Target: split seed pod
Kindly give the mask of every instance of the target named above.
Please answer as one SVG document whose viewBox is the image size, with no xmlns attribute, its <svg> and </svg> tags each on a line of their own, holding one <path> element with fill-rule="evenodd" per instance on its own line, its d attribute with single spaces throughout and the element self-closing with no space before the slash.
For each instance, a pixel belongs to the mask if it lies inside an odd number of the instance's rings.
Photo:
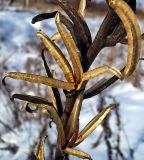
<svg viewBox="0 0 144 160">
<path fill-rule="evenodd" d="M 139 25 L 137 21 L 135 13 L 132 10 L 127 3 L 122 0 L 109 0 L 109 4 L 111 7 L 116 13 L 120 18 L 123 23 L 127 33 L 128 41 L 128 56 L 127 63 L 126 65 L 123 73 L 126 77 L 132 74 L 136 68 L 137 65 L 140 57 L 141 55 L 141 33 Z M 134 47 L 134 44 L 137 44 L 137 47 Z"/>
<path fill-rule="evenodd" d="M 83 18 L 85 16 L 85 12 L 86 4 L 86 0 L 81 0 L 79 6 L 78 12 Z"/>
<path fill-rule="evenodd" d="M 59 32 L 58 32 L 54 34 L 53 34 L 51 38 L 49 38 L 53 41 L 62 39 L 61 38 L 61 36 Z"/>
<path fill-rule="evenodd" d="M 45 137 L 41 138 L 37 146 L 35 155 L 37 159 L 38 160 L 45 160 L 44 153 L 44 144 L 47 137 L 48 136 L 43 136 Z"/>
<path fill-rule="evenodd" d="M 68 82 L 74 82 L 73 72 L 72 71 L 71 67 L 69 63 L 66 59 L 61 51 L 51 39 L 46 35 L 43 32 L 39 31 L 38 30 L 37 35 L 42 41 L 46 47 L 49 51 L 49 52 L 55 59 L 58 64 L 62 70 Z"/>
<path fill-rule="evenodd" d="M 83 97 L 84 93 L 80 93 L 77 98 L 75 102 L 74 106 L 68 121 L 66 128 L 66 133 L 65 131 L 66 135 L 66 139 L 68 142 L 74 133 L 76 126 L 77 128 L 77 124 L 79 121 L 79 116 L 81 108 Z"/>
<path fill-rule="evenodd" d="M 62 123 L 60 117 L 59 118 L 58 114 L 54 108 L 55 107 L 50 107 L 46 105 L 40 105 L 42 104 L 36 106 L 38 107 L 36 108 L 43 109 L 47 110 L 51 117 L 54 121 L 56 125 L 59 139 L 60 141 L 61 146 L 64 146 L 66 142 L 65 139 L 65 135 Z"/>
<path fill-rule="evenodd" d="M 76 83 L 80 83 L 80 82 L 82 79 L 83 70 L 82 67 L 79 55 L 79 51 L 70 33 L 71 32 L 67 32 L 60 20 L 60 13 L 58 13 L 57 12 L 56 17 L 55 19 L 58 30 L 62 38 L 65 45 L 65 48 L 66 46 L 68 52 L 73 65 L 74 70 L 74 74 L 76 81 Z"/>
<path fill-rule="evenodd" d="M 51 78 L 46 77 L 33 74 L 29 74 L 16 72 L 6 72 L 3 77 L 3 83 L 5 83 L 5 78 L 8 77 L 15 79 L 22 80 L 34 83 L 47 85 L 50 86 L 54 87 L 55 88 L 60 88 L 68 90 L 72 90 L 76 88 L 75 87 L 73 83 L 70 83 L 58 80 Z"/>
<path fill-rule="evenodd" d="M 83 76 L 83 81 L 85 81 L 89 79 L 93 78 L 103 73 L 108 72 L 114 75 L 115 75 L 121 79 L 122 79 L 122 74 L 121 73 L 117 68 L 109 66 L 102 66 L 104 67 L 100 67 L 89 71 L 84 73 Z"/>
<path fill-rule="evenodd" d="M 103 110 L 103 111 L 93 118 L 86 126 L 83 130 L 79 133 L 77 141 L 76 141 L 74 146 L 77 146 L 79 144 L 91 134 L 101 123 L 104 119 L 114 107 L 115 105 L 116 104 L 112 104 L 110 105 L 104 109 Z"/>
<path fill-rule="evenodd" d="M 67 148 L 63 150 L 63 152 L 69 154 L 83 159 L 87 159 L 92 160 L 91 156 L 88 154 L 82 151 L 76 150 L 77 149 L 68 148 L 67 146 Z"/>
</svg>

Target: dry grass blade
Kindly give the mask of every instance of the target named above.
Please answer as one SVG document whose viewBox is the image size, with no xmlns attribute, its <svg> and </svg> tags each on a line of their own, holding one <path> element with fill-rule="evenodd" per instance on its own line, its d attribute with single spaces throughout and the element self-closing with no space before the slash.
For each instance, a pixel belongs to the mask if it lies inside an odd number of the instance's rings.
<svg viewBox="0 0 144 160">
<path fill-rule="evenodd" d="M 75 102 L 74 106 L 68 121 L 67 124 L 66 129 L 66 133 L 65 131 L 66 135 L 66 139 L 68 142 L 74 133 L 76 126 L 77 128 L 77 123 L 79 123 L 79 116 L 81 108 L 83 97 L 84 93 L 80 93 L 77 98 Z"/>
<path fill-rule="evenodd" d="M 78 144 L 79 144 L 91 134 L 101 123 L 108 114 L 115 106 L 115 104 L 112 104 L 107 107 L 108 108 L 102 109 L 104 110 L 100 113 L 89 122 L 83 130 L 79 133 L 78 138 L 75 144 L 76 147 Z"/>
<path fill-rule="evenodd" d="M 109 4 L 117 14 L 119 16 L 123 23 L 127 33 L 128 41 L 128 57 L 126 66 L 124 70 L 124 75 L 127 76 L 131 75 L 136 68 L 137 65 L 140 57 L 141 55 L 141 42 L 142 38 L 141 37 L 141 33 L 139 25 L 136 19 L 136 15 L 135 14 L 132 10 L 127 3 L 122 0 L 117 1 L 115 0 L 109 0 Z M 135 49 L 134 46 L 135 42 L 137 45 L 137 47 Z"/>
<path fill-rule="evenodd" d="M 76 150 L 77 149 L 68 148 L 67 146 L 67 148 L 63 150 L 63 152 L 68 154 L 71 155 L 84 159 L 87 159 L 92 160 L 91 156 L 88 154 L 82 151 Z"/>
<path fill-rule="evenodd" d="M 86 0 L 81 0 L 79 6 L 78 12 L 83 18 L 85 16 L 85 12 L 86 4 Z"/>
<path fill-rule="evenodd" d="M 73 72 L 71 67 L 69 63 L 61 51 L 51 39 L 41 31 L 39 31 L 38 30 L 37 35 L 42 41 L 46 47 L 49 51 L 49 52 L 55 59 L 58 64 L 62 70 L 68 82 L 74 82 Z"/>
<path fill-rule="evenodd" d="M 84 73 L 83 76 L 83 81 L 86 81 L 87 80 L 95 77 L 106 72 L 108 72 L 112 74 L 117 76 L 118 78 L 122 79 L 122 74 L 121 73 L 117 68 L 109 66 L 102 66 L 104 67 L 100 67 L 89 71 Z"/>
<path fill-rule="evenodd" d="M 37 160 L 45 160 L 44 153 L 44 144 L 47 137 L 48 136 L 43 136 L 45 137 L 41 138 L 38 144 L 35 152 L 35 157 L 36 155 Z"/>
<path fill-rule="evenodd" d="M 57 13 L 56 16 L 55 21 L 56 19 L 56 24 L 59 32 L 62 38 L 65 45 L 65 48 L 66 46 L 68 52 L 73 65 L 74 70 L 74 74 L 76 82 L 79 83 L 80 83 L 80 82 L 82 79 L 83 70 L 82 67 L 79 55 L 80 55 L 79 52 L 79 51 L 70 33 L 71 32 L 67 32 L 60 20 L 60 13 Z"/>
<path fill-rule="evenodd" d="M 69 83 L 62 81 L 51 78 L 46 77 L 33 74 L 22 73 L 16 72 L 8 72 L 4 74 L 3 79 L 3 84 L 5 84 L 5 78 L 8 77 L 15 79 L 22 80 L 34 83 L 47 85 L 50 86 L 54 87 L 55 88 L 60 88 L 68 90 L 72 90 L 76 88 L 75 87 L 73 83 Z"/>
</svg>

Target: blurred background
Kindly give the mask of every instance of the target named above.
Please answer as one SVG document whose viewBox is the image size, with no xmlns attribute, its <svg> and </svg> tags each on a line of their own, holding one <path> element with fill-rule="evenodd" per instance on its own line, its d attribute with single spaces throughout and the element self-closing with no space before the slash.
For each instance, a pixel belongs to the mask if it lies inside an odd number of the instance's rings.
<svg viewBox="0 0 144 160">
<path fill-rule="evenodd" d="M 21 72 L 34 73 L 42 75 L 46 75 L 41 57 L 41 52 L 43 45 L 36 35 L 36 32 L 41 28 L 50 38 L 57 30 L 53 19 L 46 20 L 35 24 L 31 24 L 32 18 L 38 14 L 57 10 L 61 10 L 56 4 L 54 0 L 0 0 L 0 160 L 31 160 L 36 145 L 40 136 L 47 134 L 48 136 L 45 146 L 46 159 L 53 160 L 54 155 L 57 131 L 53 122 L 50 126 L 49 124 L 51 120 L 41 113 L 31 114 L 27 113 L 22 109 L 24 104 L 18 100 L 13 102 L 10 100 L 11 94 L 18 93 L 41 96 L 50 99 L 49 96 L 48 88 L 44 86 L 8 79 L 6 82 L 6 88 L 1 84 L 2 74 L 7 71 L 16 71 Z M 134 74 L 128 79 L 124 81 L 118 81 L 99 95 L 84 101 L 80 119 L 80 130 L 104 107 L 111 103 L 117 103 L 119 104 L 117 108 L 111 112 L 102 125 L 97 128 L 78 148 L 90 154 L 94 160 L 96 159 L 111 160 L 144 160 L 144 86 L 144 62 L 141 61 Z M 127 53 L 127 46 L 119 44 L 117 46 L 103 49 L 90 68 L 94 68 L 99 66 L 111 64 L 120 68 L 125 64 Z M 107 12 L 107 7 L 104 0 L 92 0 L 87 6 L 85 19 L 90 29 L 93 38 L 94 38 Z M 137 15 L 142 32 L 144 33 L 144 0 L 137 0 Z M 50 64 L 51 69 L 59 79 L 64 78 L 60 70 L 50 55 L 46 54 L 48 63 Z M 96 83 L 99 79 L 108 77 L 109 75 L 105 74 L 105 75 L 95 78 L 88 83 L 88 87 Z M 78 8 L 79 0 L 67 0 L 76 8 Z M 57 43 L 67 57 L 67 54 L 62 42 L 59 40 Z M 66 102 L 62 92 L 61 94 L 63 99 L 63 103 Z M 79 158 L 71 157 L 72 160 L 76 160 Z M 144 42 L 143 44 L 142 53 L 144 53 Z"/>
</svg>

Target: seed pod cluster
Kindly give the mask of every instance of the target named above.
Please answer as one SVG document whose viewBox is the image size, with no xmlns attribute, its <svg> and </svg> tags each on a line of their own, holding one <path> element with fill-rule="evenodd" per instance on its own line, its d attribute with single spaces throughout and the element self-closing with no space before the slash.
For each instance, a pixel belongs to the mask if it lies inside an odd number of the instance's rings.
<svg viewBox="0 0 144 160">
<path fill-rule="evenodd" d="M 110 105 L 104 109 L 87 124 L 82 131 L 79 132 L 79 118 L 83 99 L 85 98 L 85 94 L 94 92 L 96 93 L 100 91 L 104 88 L 111 83 L 105 78 L 101 80 L 91 88 L 85 92 L 85 88 L 87 81 L 91 79 L 104 73 L 109 73 L 113 75 L 118 79 L 122 79 L 126 78 L 132 74 L 135 70 L 141 55 L 141 42 L 142 38 L 140 29 L 134 12 L 124 0 L 107 0 L 108 4 L 118 16 L 121 20 L 123 24 L 127 34 L 128 44 L 128 51 L 127 62 L 121 71 L 113 66 L 104 66 L 100 67 L 84 72 L 83 59 L 91 45 L 93 46 L 90 32 L 88 27 L 84 19 L 86 4 L 86 0 L 81 0 L 78 11 L 77 11 L 62 0 L 57 0 L 57 2 L 61 8 L 65 11 L 68 17 L 64 16 L 60 12 L 56 11 L 48 14 L 42 14 L 37 16 L 33 19 L 33 23 L 44 19 L 51 18 L 55 18 L 55 22 L 57 27 L 58 32 L 54 34 L 51 38 L 41 31 L 37 31 L 37 35 L 41 40 L 50 54 L 55 60 L 61 69 L 65 77 L 65 80 L 59 80 L 54 77 L 51 73 L 43 53 L 42 52 L 42 57 L 44 64 L 46 70 L 47 76 L 43 76 L 32 74 L 23 73 L 17 72 L 8 72 L 4 74 L 3 81 L 4 85 L 6 77 L 14 79 L 21 80 L 34 83 L 47 85 L 49 90 L 51 101 L 50 102 L 45 98 L 23 94 L 16 94 L 12 95 L 11 100 L 17 99 L 25 101 L 25 110 L 30 113 L 36 113 L 40 110 L 45 111 L 46 115 L 50 118 L 55 122 L 58 134 L 58 146 L 64 154 L 69 154 L 80 158 L 87 159 L 91 159 L 91 156 L 85 152 L 73 149 L 82 142 L 101 124 L 104 119 L 110 112 L 115 106 L 115 104 Z M 58 89 L 63 89 L 65 94 L 68 93 L 71 95 L 74 93 L 74 102 L 69 115 L 66 125 L 63 122 L 63 118 L 64 113 L 63 108 L 66 109 L 62 106 L 60 95 Z M 44 144 L 45 138 L 40 140 L 39 146 L 36 152 L 37 159 L 44 160 Z M 70 58 L 71 63 L 70 64 L 63 53 L 55 42 L 57 40 L 62 40 Z M 33 109 L 29 107 L 30 104 L 37 109 Z"/>
</svg>

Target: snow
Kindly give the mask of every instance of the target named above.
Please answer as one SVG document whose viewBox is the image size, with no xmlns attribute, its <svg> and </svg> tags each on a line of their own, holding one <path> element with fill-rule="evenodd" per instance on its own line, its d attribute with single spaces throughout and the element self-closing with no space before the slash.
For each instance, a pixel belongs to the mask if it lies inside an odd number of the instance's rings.
<svg viewBox="0 0 144 160">
<path fill-rule="evenodd" d="M 54 20 L 46 21 L 32 25 L 31 22 L 32 17 L 38 14 L 38 11 L 19 10 L 17 13 L 15 8 L 8 8 L 8 10 L 1 10 L 0 13 L 0 63 L 8 57 L 10 57 L 6 62 L 9 71 L 25 71 L 24 67 L 26 62 L 28 58 L 37 59 L 39 54 L 35 46 L 40 44 L 39 40 L 36 36 L 36 30 L 41 29 L 45 32 L 50 36 L 56 32 L 56 28 L 54 24 Z M 124 128 L 130 142 L 130 146 L 136 150 L 135 155 L 134 154 L 136 160 L 144 160 L 144 140 L 143 136 L 144 132 L 144 115 L 143 117 L 144 111 L 143 102 L 144 92 L 142 89 L 136 88 L 129 82 L 119 82 L 115 86 L 111 87 L 110 94 L 108 89 L 108 94 L 114 96 L 116 100 L 120 103 L 120 114 L 122 117 L 121 119 L 123 128 Z M 6 141 L 12 143 L 16 143 L 19 147 L 18 152 L 14 155 L 7 151 L 0 151 L 0 156 L 2 160 L 9 159 L 10 156 L 12 160 L 20 159 L 26 160 L 28 152 L 30 148 L 38 137 L 38 133 L 40 130 L 40 124 L 36 121 L 31 121 L 23 123 L 19 128 L 15 129 L 16 134 L 10 132 L 6 133 L 1 132 L 2 138 Z M 96 148 L 94 149 L 91 148 L 93 144 L 102 130 L 102 128 L 100 125 L 87 139 L 78 146 L 78 148 L 88 153 L 95 159 L 107 159 L 106 147 L 104 141 Z M 83 105 L 83 109 L 81 113 L 80 120 L 80 129 L 82 129 L 97 113 L 96 107 L 98 103 L 98 98 L 97 96 L 90 99 L 84 101 Z M 98 27 L 101 23 L 104 17 L 95 17 L 92 19 L 88 18 L 86 19 L 89 25 L 93 37 L 93 39 L 98 29 Z M 4 120 L 8 113 L 5 108 L 6 104 L 6 98 L 0 90 L 1 103 L 0 101 L 0 111 L 1 115 L 0 119 Z M 128 158 L 128 149 L 125 134 L 121 131 L 121 147 L 127 158 Z M 55 127 L 53 124 L 53 128 L 48 133 L 54 143 L 56 140 L 56 134 Z M 110 120 L 110 125 L 115 132 L 117 129 L 115 125 L 115 117 L 112 111 L 112 116 Z M 144 32 L 144 26 L 142 21 L 141 23 L 141 27 Z M 94 66 L 98 64 L 96 60 L 93 65 Z M 110 141 L 114 141 L 113 137 Z M 1 148 L 4 144 L 0 144 Z M 76 160 L 75 156 L 72 160 Z"/>
</svg>

